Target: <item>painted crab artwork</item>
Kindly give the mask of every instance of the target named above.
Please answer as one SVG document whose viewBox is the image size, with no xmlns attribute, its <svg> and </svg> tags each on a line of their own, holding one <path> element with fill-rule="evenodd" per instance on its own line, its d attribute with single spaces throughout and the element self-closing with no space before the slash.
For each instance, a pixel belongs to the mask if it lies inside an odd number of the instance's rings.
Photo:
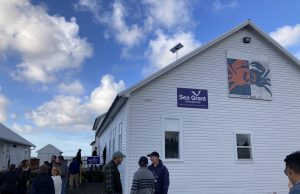
<svg viewBox="0 0 300 194">
<path fill-rule="evenodd" d="M 270 69 L 265 66 L 261 63 L 257 61 L 249 62 L 248 60 L 236 59 L 232 59 L 228 58 L 227 61 L 228 74 L 229 94 L 235 96 L 235 97 L 239 96 L 245 98 L 249 98 L 262 99 L 267 98 L 264 96 L 272 96 L 271 88 Z M 254 91 L 250 86 L 254 86 L 260 88 L 261 93 Z M 266 91 L 269 95 L 264 94 Z"/>
</svg>

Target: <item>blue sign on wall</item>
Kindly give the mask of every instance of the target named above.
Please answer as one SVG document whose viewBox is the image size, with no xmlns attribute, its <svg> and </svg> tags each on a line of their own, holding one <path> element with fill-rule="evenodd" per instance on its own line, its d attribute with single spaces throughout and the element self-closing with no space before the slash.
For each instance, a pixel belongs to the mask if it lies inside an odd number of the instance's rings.
<svg viewBox="0 0 300 194">
<path fill-rule="evenodd" d="M 208 94 L 207 90 L 197 89 L 181 88 L 177 88 L 177 106 L 179 107 L 198 108 L 208 109 Z"/>
<path fill-rule="evenodd" d="M 87 157 L 87 164 L 100 164 L 100 157 L 98 156 L 90 156 L 92 157 Z"/>
</svg>

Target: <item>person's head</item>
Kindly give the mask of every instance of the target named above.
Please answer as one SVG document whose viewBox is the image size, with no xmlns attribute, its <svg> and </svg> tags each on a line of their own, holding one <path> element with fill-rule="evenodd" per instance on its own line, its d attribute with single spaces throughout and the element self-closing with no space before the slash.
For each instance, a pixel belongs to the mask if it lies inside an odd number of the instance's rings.
<svg viewBox="0 0 300 194">
<path fill-rule="evenodd" d="M 15 170 L 16 166 L 15 164 L 11 164 L 9 167 L 9 171 L 11 172 Z"/>
<path fill-rule="evenodd" d="M 55 163 L 57 158 L 56 155 L 52 155 L 51 158 L 51 163 Z"/>
<path fill-rule="evenodd" d="M 120 165 L 125 157 L 125 156 L 122 152 L 118 151 L 116 151 L 115 153 L 114 151 L 112 158 L 113 160 L 116 165 Z"/>
<path fill-rule="evenodd" d="M 44 161 L 44 165 L 45 165 L 49 167 L 50 165 L 50 163 L 48 161 Z"/>
<path fill-rule="evenodd" d="M 148 163 L 148 158 L 146 156 L 142 156 L 142 158 L 141 156 L 138 162 L 139 166 L 142 167 L 147 167 Z"/>
<path fill-rule="evenodd" d="M 26 160 L 26 159 L 22 161 L 22 167 L 28 167 L 29 165 L 29 160 Z"/>
<path fill-rule="evenodd" d="M 51 172 L 53 176 L 57 176 L 60 175 L 60 171 L 58 167 L 56 166 L 55 165 L 52 169 L 52 172 Z"/>
<path fill-rule="evenodd" d="M 62 156 L 58 156 L 57 158 L 58 160 L 57 161 L 58 163 L 62 163 L 64 161 L 64 157 Z"/>
<path fill-rule="evenodd" d="M 81 152 L 81 149 L 79 149 L 78 152 Z"/>
<path fill-rule="evenodd" d="M 41 165 L 43 166 L 40 166 L 39 170 L 39 174 L 42 175 L 47 175 L 49 167 L 45 165 Z"/>
<path fill-rule="evenodd" d="M 286 163 L 286 167 L 284 171 L 285 173 L 288 177 L 290 181 L 294 184 L 295 184 L 300 181 L 300 151 L 298 151 L 291 154 L 287 155 L 284 161 Z"/>
<path fill-rule="evenodd" d="M 160 157 L 158 153 L 159 152 L 154 151 L 146 156 L 150 157 L 150 159 L 153 165 L 157 165 L 159 162 L 159 157 Z"/>
<path fill-rule="evenodd" d="M 97 147 L 95 147 L 94 150 L 97 150 Z"/>
</svg>

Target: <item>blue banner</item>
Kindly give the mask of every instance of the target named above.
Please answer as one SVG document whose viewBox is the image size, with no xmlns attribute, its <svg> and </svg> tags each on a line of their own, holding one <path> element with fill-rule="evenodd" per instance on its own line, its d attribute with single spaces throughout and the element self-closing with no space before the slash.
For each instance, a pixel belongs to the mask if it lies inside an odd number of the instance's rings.
<svg viewBox="0 0 300 194">
<path fill-rule="evenodd" d="M 87 157 L 87 164 L 100 164 L 100 157 L 98 156 L 90 156 L 92 157 Z"/>
<path fill-rule="evenodd" d="M 207 90 L 197 89 L 181 88 L 177 88 L 177 106 L 179 107 L 198 108 L 208 109 L 208 94 Z"/>
</svg>

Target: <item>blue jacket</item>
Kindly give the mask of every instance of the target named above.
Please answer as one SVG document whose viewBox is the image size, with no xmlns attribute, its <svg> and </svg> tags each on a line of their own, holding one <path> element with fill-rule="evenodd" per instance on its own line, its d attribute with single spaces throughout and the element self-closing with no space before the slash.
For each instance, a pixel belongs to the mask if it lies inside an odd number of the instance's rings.
<svg viewBox="0 0 300 194">
<path fill-rule="evenodd" d="M 148 168 L 152 173 L 155 179 L 155 194 L 166 194 L 168 193 L 169 181 L 169 174 L 168 170 L 163 164 L 161 160 L 160 160 L 158 165 L 155 168 L 153 164 L 149 165 Z"/>
<path fill-rule="evenodd" d="M 69 168 L 69 173 L 72 174 L 79 174 L 80 170 L 80 166 L 79 162 L 78 162 L 75 160 L 74 160 L 70 163 Z"/>
</svg>

